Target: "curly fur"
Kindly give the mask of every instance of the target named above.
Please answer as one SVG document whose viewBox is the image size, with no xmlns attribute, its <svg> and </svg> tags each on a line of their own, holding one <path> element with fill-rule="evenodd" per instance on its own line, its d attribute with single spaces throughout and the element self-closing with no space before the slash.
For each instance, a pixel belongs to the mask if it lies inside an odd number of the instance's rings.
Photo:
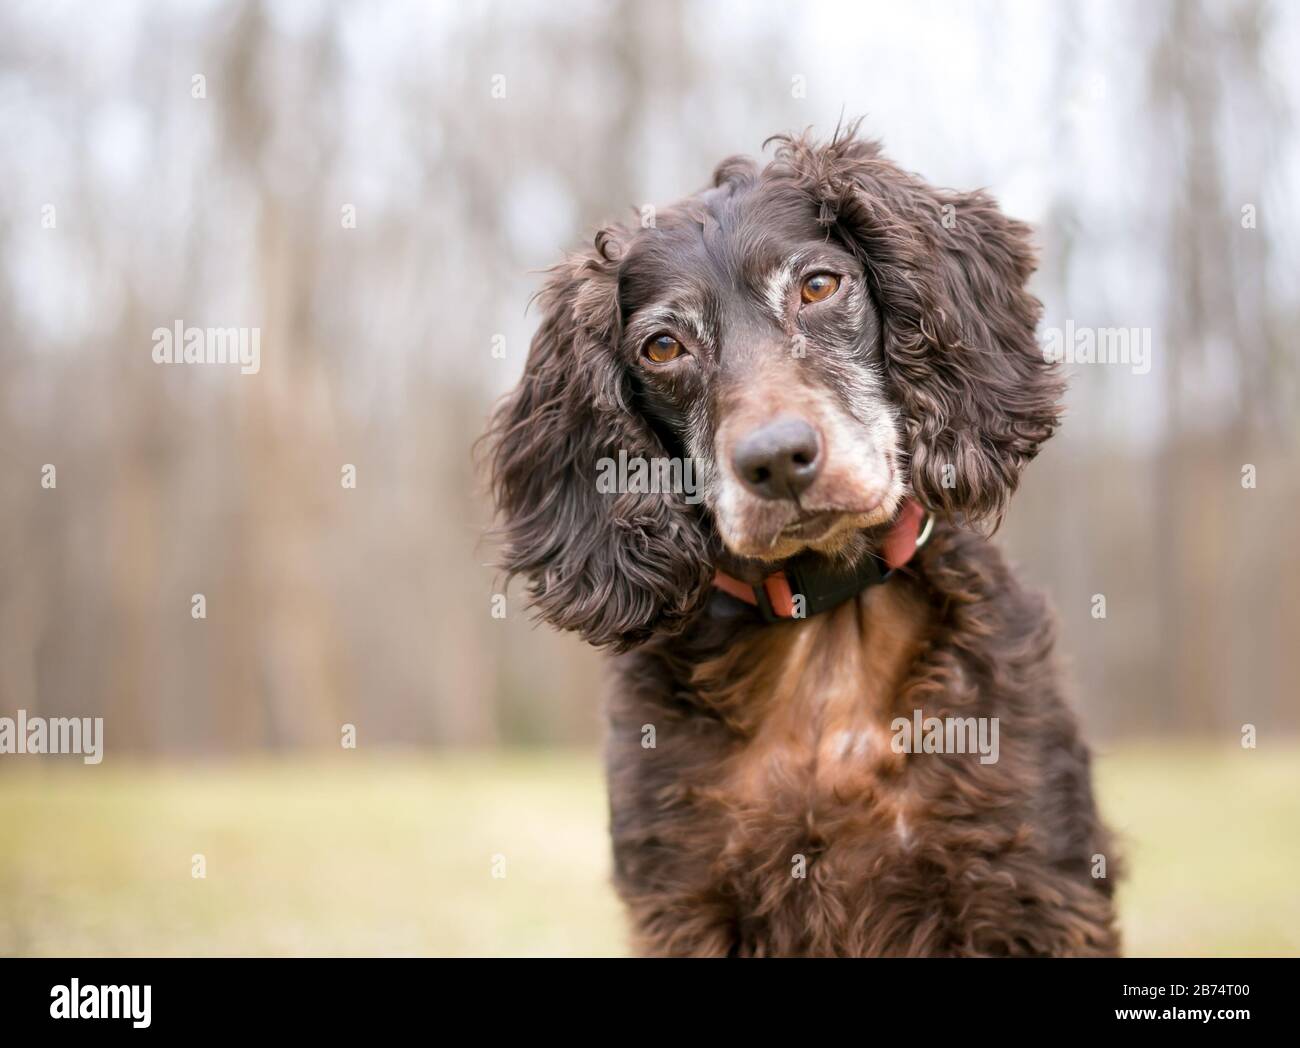
<svg viewBox="0 0 1300 1048">
<path fill-rule="evenodd" d="M 709 586 L 716 565 L 753 578 L 770 569 L 735 558 L 720 540 L 712 510 L 663 493 L 600 495 L 592 481 L 598 459 L 619 454 L 668 457 L 718 431 L 720 407 L 693 402 L 688 426 L 639 375 L 622 344 L 637 305 L 628 252 L 671 266 L 672 239 L 617 225 L 601 232 L 594 247 L 554 268 L 540 297 L 544 315 L 519 386 L 497 411 L 490 433 L 507 572 L 528 578 L 533 605 L 544 620 L 619 652 L 607 747 L 616 886 L 628 905 L 640 952 L 673 955 L 1092 955 L 1118 952 L 1111 898 L 1116 863 L 1092 798 L 1088 753 L 1058 685 L 1050 615 L 1040 599 L 1022 591 L 980 529 L 996 528 L 1025 465 L 1057 426 L 1061 382 L 1034 342 L 1040 305 L 1024 288 L 1034 265 L 1029 228 L 1002 215 L 988 194 L 939 191 L 890 163 L 852 128 L 825 144 L 785 135 L 765 169 L 735 157 L 718 166 L 711 189 L 680 206 L 708 237 L 716 208 L 744 197 L 751 226 L 735 234 L 745 245 L 762 242 L 763 227 L 804 208 L 827 240 L 857 259 L 880 322 L 872 357 L 826 371 L 832 383 L 846 382 L 855 366 L 884 378 L 910 492 L 940 518 L 930 544 L 886 585 L 813 619 L 768 626 Z M 1004 726 L 1000 761 L 986 765 L 963 755 L 893 753 L 886 726 L 916 709 L 928 716 L 998 717 Z M 1093 877 L 1096 856 L 1107 856 L 1110 877 Z M 642 745 L 651 724 L 657 744 Z"/>
<path fill-rule="evenodd" d="M 530 599 L 542 616 L 557 627 L 576 631 L 594 645 L 627 648 L 656 633 L 679 631 L 701 604 L 712 574 L 707 543 L 689 507 L 657 494 L 624 493 L 609 500 L 593 484 L 599 459 L 625 450 L 638 455 L 665 456 L 667 452 L 629 404 L 628 377 L 607 348 L 618 332 L 616 267 L 607 235 L 601 234 L 594 249 L 554 268 L 540 298 L 545 317 L 531 347 L 525 378 L 494 420 L 493 478 L 497 506 L 505 520 L 506 551 L 503 564 L 509 574 L 531 579 Z"/>
<path fill-rule="evenodd" d="M 1023 287 L 1035 267 L 1030 227 L 1005 217 L 985 192 L 957 193 L 934 189 L 880 156 L 879 145 L 849 136 L 819 148 L 805 138 L 778 137 L 777 176 L 793 179 L 818 207 L 820 222 L 837 230 L 864 261 L 885 320 L 884 349 L 897 398 L 907 420 L 912 488 L 926 506 L 966 522 L 999 521 L 1021 471 L 1056 427 L 1061 384 L 1044 360 L 1034 336 L 1042 307 Z M 954 463 L 953 485 L 944 486 L 942 465 Z"/>
</svg>

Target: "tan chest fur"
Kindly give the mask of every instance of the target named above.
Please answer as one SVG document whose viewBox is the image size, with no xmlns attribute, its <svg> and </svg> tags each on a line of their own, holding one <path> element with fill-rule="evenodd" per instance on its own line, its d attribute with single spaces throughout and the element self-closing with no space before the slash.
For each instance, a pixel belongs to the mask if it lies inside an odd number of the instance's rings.
<svg viewBox="0 0 1300 1048">
<path fill-rule="evenodd" d="M 815 836 L 820 824 L 869 821 L 905 840 L 910 813 L 904 775 L 906 755 L 892 751 L 890 722 L 898 714 L 897 697 L 927 639 L 928 608 L 907 587 L 888 585 L 872 589 L 831 611 L 802 621 L 774 625 L 700 668 L 695 681 L 703 697 L 721 713 L 739 737 L 737 745 L 720 766 L 707 794 L 741 830 L 757 821 L 803 821 Z"/>
</svg>

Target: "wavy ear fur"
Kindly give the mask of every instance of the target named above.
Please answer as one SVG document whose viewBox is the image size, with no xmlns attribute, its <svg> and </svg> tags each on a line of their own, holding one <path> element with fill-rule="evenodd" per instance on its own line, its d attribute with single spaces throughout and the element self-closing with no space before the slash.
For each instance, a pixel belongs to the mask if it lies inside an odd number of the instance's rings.
<svg viewBox="0 0 1300 1048">
<path fill-rule="evenodd" d="M 574 630 L 594 645 L 626 649 L 657 633 L 679 630 L 707 596 L 712 563 L 695 512 L 680 495 L 598 492 L 598 461 L 626 451 L 628 456 L 668 457 L 661 443 L 631 406 L 628 377 L 615 352 L 620 326 L 617 299 L 617 249 L 609 232 L 600 234 L 596 247 L 555 267 L 539 298 L 545 316 L 534 338 L 521 382 L 499 407 L 491 424 L 493 487 L 505 542 L 502 564 L 509 574 L 527 576 L 532 604 L 543 618 L 559 628 Z"/>
<path fill-rule="evenodd" d="M 909 451 L 912 488 L 925 505 L 960 522 L 998 524 L 1025 465 L 1056 428 L 1063 385 L 1056 367 L 1046 361 L 1035 337 L 1042 306 L 1024 287 L 1035 266 L 1030 227 L 1003 215 L 990 195 L 937 190 L 882 157 L 878 143 L 856 139 L 856 124 L 821 147 L 804 138 L 781 137 L 775 163 L 780 171 L 812 197 L 822 223 L 832 229 L 861 257 L 883 318 L 886 369 L 895 401 L 902 410 Z"/>
</svg>

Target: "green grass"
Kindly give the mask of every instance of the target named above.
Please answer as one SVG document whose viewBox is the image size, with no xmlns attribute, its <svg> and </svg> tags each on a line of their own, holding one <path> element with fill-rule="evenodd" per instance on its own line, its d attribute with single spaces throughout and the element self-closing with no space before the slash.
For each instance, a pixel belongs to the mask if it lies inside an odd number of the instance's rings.
<svg viewBox="0 0 1300 1048">
<path fill-rule="evenodd" d="M 1098 757 L 1097 772 L 1101 806 L 1107 820 L 1118 833 L 1126 870 L 1119 893 L 1126 954 L 1174 956 L 1300 955 L 1300 745 L 1293 742 L 1282 746 L 1261 745 L 1259 749 L 1151 746 L 1129 746 Z"/>
<path fill-rule="evenodd" d="M 10 757 L 0 767 L 0 954 L 212 955 L 429 954 L 446 955 L 612 955 L 625 953 L 625 923 L 608 883 L 605 799 L 597 760 L 587 752 L 366 756 L 352 752 L 335 756 L 180 767 L 107 762 L 99 767 Z M 1120 895 L 1127 951 L 1134 954 L 1300 954 L 1300 745 L 1281 750 L 1127 747 L 1098 758 L 1103 810 L 1124 841 L 1128 871 Z M 190 876 L 194 854 L 206 857 L 207 878 Z M 503 856 L 505 877 L 493 877 L 494 856 Z"/>
</svg>

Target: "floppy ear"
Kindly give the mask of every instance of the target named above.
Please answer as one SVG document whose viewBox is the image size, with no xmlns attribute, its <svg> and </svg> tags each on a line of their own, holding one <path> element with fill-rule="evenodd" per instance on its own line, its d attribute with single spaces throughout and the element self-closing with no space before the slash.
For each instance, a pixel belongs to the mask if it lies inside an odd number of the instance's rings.
<svg viewBox="0 0 1300 1048">
<path fill-rule="evenodd" d="M 509 574 L 527 576 L 532 604 L 542 617 L 559 628 L 574 630 L 595 645 L 627 649 L 655 633 L 679 630 L 706 599 L 712 573 L 704 536 L 694 512 L 679 493 L 602 493 L 597 484 L 601 459 L 668 457 L 659 440 L 631 406 L 629 379 L 615 352 L 620 326 L 617 299 L 617 250 L 610 234 L 601 233 L 596 248 L 554 268 L 539 298 L 544 314 L 518 388 L 500 405 L 491 424 L 493 486 L 505 544 L 502 564 Z"/>
<path fill-rule="evenodd" d="M 896 403 L 900 404 L 909 446 L 911 486 L 921 501 L 932 509 L 969 524 L 999 523 L 1022 469 L 1056 428 L 1063 385 L 1056 367 L 1047 362 L 1035 336 L 1042 305 L 1024 287 L 1036 264 L 1028 225 L 1006 218 L 985 192 L 959 193 L 937 190 L 880 156 L 878 144 L 855 139 L 856 126 L 823 147 L 788 138 L 777 155 L 814 196 L 822 223 L 835 229 L 863 262 L 882 317 L 886 369 Z"/>
</svg>

